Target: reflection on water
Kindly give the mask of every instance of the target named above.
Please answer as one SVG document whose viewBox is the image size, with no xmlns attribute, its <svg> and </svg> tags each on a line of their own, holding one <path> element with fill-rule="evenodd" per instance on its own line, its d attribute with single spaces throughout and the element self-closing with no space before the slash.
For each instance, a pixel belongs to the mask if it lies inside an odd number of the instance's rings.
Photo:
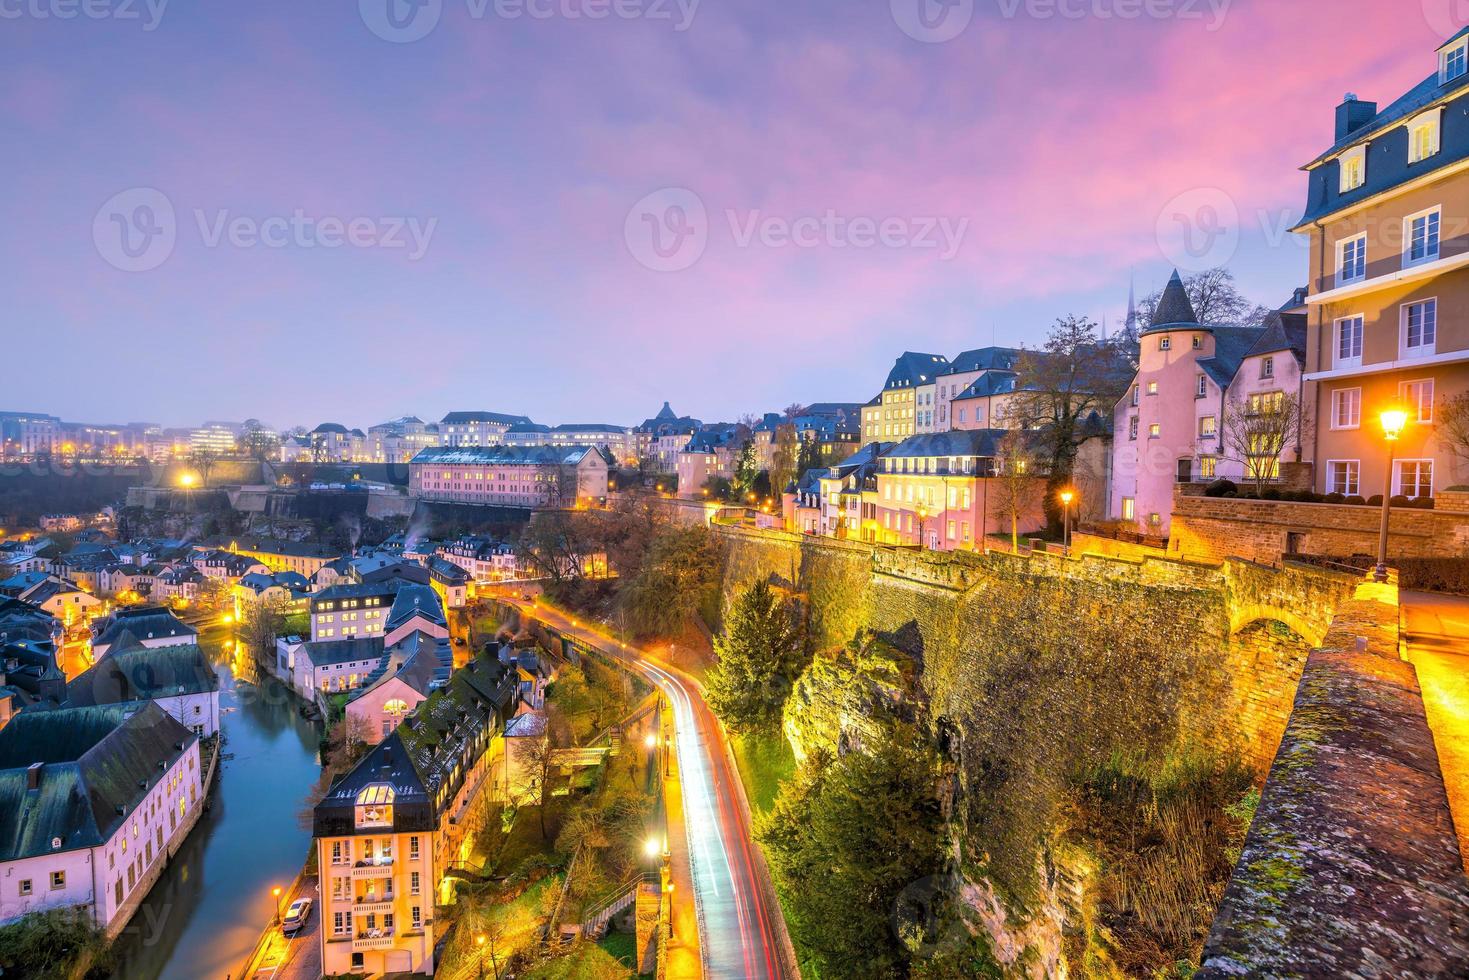
<svg viewBox="0 0 1469 980">
<path fill-rule="evenodd" d="M 221 646 L 223 636 L 206 634 L 200 639 L 215 661 L 221 681 L 221 710 L 225 736 L 221 775 L 210 798 L 211 805 L 118 941 L 117 980 L 220 980 L 237 971 L 272 914 L 271 887 L 289 885 L 307 855 L 311 835 L 298 818 L 301 802 L 319 775 L 316 728 L 299 716 L 298 703 L 273 679 L 254 677 L 253 665 L 242 664 L 238 680 Z"/>
</svg>

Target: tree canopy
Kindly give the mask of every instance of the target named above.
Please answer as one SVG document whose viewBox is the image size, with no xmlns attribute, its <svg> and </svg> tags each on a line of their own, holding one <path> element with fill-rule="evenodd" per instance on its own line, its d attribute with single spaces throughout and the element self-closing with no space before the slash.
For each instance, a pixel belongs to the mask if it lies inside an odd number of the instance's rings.
<svg viewBox="0 0 1469 980">
<path fill-rule="evenodd" d="M 793 603 L 779 596 L 767 582 L 757 582 L 735 599 L 725 619 L 724 629 L 714 641 L 719 660 L 709 673 L 705 690 L 709 704 L 729 727 L 740 732 L 776 729 L 789 689 L 804 666 L 802 637 Z"/>
</svg>

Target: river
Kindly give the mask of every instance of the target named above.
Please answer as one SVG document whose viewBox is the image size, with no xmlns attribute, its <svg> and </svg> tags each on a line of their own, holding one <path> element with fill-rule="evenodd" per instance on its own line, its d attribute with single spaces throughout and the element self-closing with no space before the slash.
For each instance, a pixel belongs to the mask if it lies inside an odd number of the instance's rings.
<svg viewBox="0 0 1469 980">
<path fill-rule="evenodd" d="M 200 636 L 220 675 L 222 724 L 225 735 L 220 774 L 210 798 L 210 806 L 118 941 L 117 980 L 221 980 L 238 970 L 272 915 L 272 886 L 288 887 L 305 860 L 312 836 L 299 820 L 300 806 L 319 776 L 317 728 L 299 715 L 298 704 L 275 680 L 265 678 L 256 683 L 235 676 L 220 630 L 210 629 Z M 254 674 L 249 665 L 240 673 Z"/>
</svg>

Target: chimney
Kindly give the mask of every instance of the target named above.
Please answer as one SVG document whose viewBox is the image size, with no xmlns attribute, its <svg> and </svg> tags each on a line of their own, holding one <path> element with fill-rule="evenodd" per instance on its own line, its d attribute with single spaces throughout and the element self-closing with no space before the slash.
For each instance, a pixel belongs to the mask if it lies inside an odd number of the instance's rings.
<svg viewBox="0 0 1469 980">
<path fill-rule="evenodd" d="M 1335 140 L 1339 141 L 1360 129 L 1377 116 L 1377 104 L 1373 102 L 1363 102 L 1353 93 L 1347 93 L 1342 104 L 1336 110 Z"/>
<path fill-rule="evenodd" d="M 41 777 L 44 767 L 44 763 L 37 762 L 29 765 L 27 769 L 27 787 L 28 791 L 34 791 L 39 789 Z"/>
</svg>

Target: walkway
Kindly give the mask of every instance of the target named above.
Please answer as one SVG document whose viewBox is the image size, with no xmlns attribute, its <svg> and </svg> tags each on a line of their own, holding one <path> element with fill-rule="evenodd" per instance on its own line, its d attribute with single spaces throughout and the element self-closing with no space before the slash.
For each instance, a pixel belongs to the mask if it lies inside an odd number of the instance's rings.
<svg viewBox="0 0 1469 980">
<path fill-rule="evenodd" d="M 1469 598 L 1404 591 L 1401 595 L 1406 658 L 1416 666 L 1428 722 L 1432 730 L 1462 858 L 1469 873 Z"/>
</svg>

